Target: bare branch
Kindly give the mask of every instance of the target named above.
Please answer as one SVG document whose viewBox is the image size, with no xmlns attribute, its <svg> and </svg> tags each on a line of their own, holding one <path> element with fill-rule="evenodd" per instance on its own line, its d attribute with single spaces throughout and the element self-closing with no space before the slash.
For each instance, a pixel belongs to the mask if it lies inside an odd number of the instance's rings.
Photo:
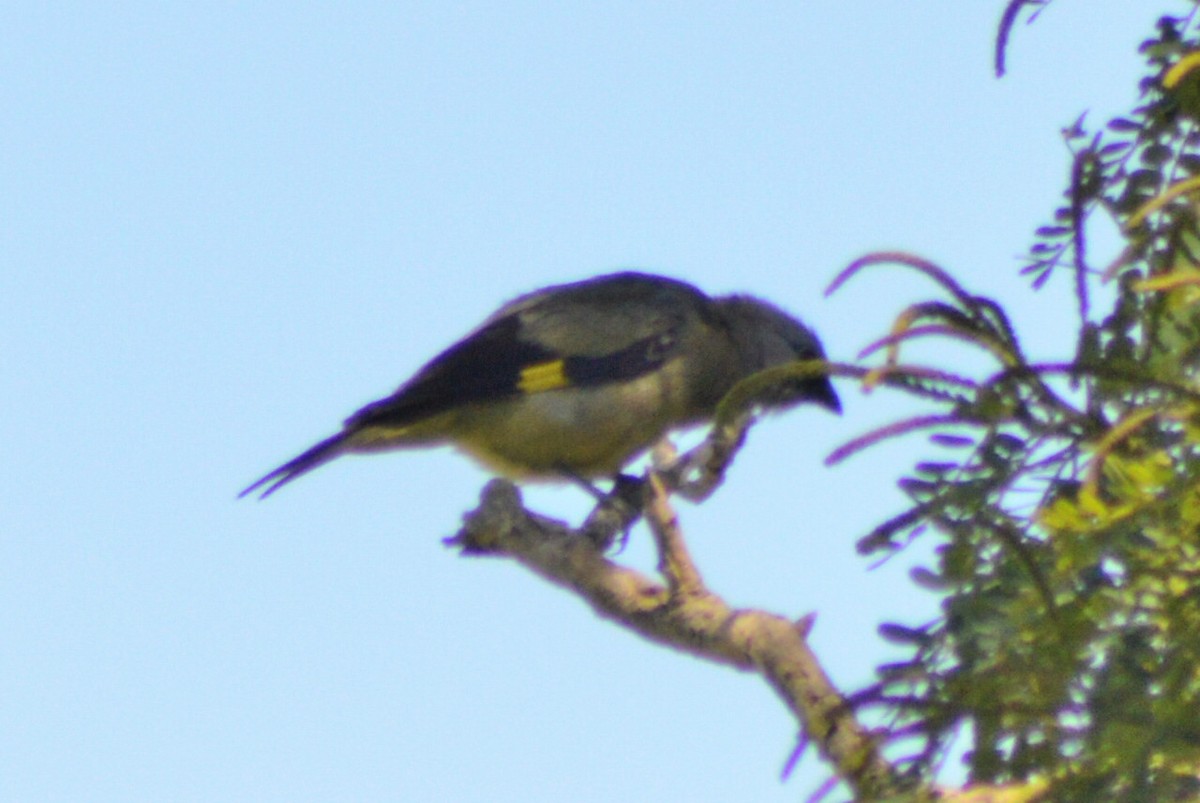
<svg viewBox="0 0 1200 803">
<path fill-rule="evenodd" d="M 667 581 L 671 596 L 675 598 L 696 595 L 704 593 L 704 584 L 684 541 L 678 517 L 670 503 L 669 496 L 663 482 L 655 473 L 651 472 L 648 477 L 651 493 L 646 513 L 647 521 L 654 536 L 659 556 L 659 571 Z"/>
<path fill-rule="evenodd" d="M 997 78 L 1002 77 L 1006 71 L 1006 50 L 1011 31 L 1016 22 L 1019 13 L 1024 6 L 1041 6 L 1045 0 L 1010 0 L 1003 13 L 997 32 L 994 55 L 994 69 Z"/>
<path fill-rule="evenodd" d="M 840 272 L 825 290 L 825 296 L 829 297 L 852 277 L 868 266 L 893 263 L 913 268 L 929 277 L 949 293 L 965 307 L 969 307 L 973 297 L 944 269 L 927 259 L 911 253 L 900 251 L 880 251 L 868 254 L 855 260 Z"/>
<path fill-rule="evenodd" d="M 852 455 L 884 440 L 896 437 L 922 429 L 947 426 L 968 426 L 977 423 L 953 415 L 939 414 L 912 417 L 877 428 L 844 444 L 833 451 L 825 460 L 826 465 L 835 465 Z"/>
<path fill-rule="evenodd" d="M 667 584 L 608 560 L 587 537 L 557 522 L 524 510 L 518 489 L 509 482 L 495 479 L 485 487 L 479 507 L 467 515 L 463 528 L 447 542 L 467 554 L 509 556 L 542 577 L 586 600 L 597 614 L 656 642 L 708 660 L 761 674 L 795 714 L 805 733 L 862 801 L 894 798 L 913 791 L 882 756 L 874 736 L 856 720 L 851 707 L 832 683 L 805 642 L 808 620 L 797 622 L 764 611 L 735 609 L 706 588 L 691 561 L 661 481 L 655 487 L 647 514 L 654 529 Z"/>
</svg>

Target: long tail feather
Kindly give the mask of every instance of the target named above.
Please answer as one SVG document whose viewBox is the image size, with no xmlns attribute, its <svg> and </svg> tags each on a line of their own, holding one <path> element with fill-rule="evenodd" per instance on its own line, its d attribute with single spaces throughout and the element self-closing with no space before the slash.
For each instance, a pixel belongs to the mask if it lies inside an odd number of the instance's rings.
<svg viewBox="0 0 1200 803">
<path fill-rule="evenodd" d="M 270 472 L 240 492 L 237 498 L 242 498 L 262 488 L 259 499 L 265 499 L 284 485 L 340 455 L 344 450 L 344 443 L 349 436 L 343 432 L 322 441 L 291 460 Z"/>
</svg>

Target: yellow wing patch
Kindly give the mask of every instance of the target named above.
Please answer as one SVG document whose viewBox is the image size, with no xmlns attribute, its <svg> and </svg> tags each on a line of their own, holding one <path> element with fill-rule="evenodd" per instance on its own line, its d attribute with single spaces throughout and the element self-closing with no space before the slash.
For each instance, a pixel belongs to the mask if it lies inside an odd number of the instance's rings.
<svg viewBox="0 0 1200 803">
<path fill-rule="evenodd" d="M 563 360 L 559 359 L 529 366 L 521 371 L 517 383 L 517 389 L 526 394 L 537 393 L 562 388 L 571 384 L 564 371 L 565 365 Z"/>
</svg>

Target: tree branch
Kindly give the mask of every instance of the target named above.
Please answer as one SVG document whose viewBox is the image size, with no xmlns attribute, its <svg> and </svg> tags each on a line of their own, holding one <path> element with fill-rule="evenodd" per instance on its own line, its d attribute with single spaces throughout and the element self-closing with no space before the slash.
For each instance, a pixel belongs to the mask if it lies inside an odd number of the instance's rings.
<svg viewBox="0 0 1200 803">
<path fill-rule="evenodd" d="M 479 507 L 467 515 L 460 533 L 446 541 L 466 554 L 511 557 L 543 578 L 580 596 L 602 617 L 614 621 L 650 640 L 719 663 L 762 674 L 794 713 L 808 738 L 863 801 L 895 798 L 914 791 L 882 756 L 875 736 L 857 721 L 850 706 L 830 680 L 804 640 L 811 620 L 792 621 L 764 611 L 733 608 L 706 588 L 689 555 L 663 481 L 651 473 L 651 498 L 645 511 L 659 550 L 659 566 L 666 583 L 608 560 L 589 538 L 555 521 L 525 510 L 517 487 L 500 479 L 486 485 Z"/>
</svg>

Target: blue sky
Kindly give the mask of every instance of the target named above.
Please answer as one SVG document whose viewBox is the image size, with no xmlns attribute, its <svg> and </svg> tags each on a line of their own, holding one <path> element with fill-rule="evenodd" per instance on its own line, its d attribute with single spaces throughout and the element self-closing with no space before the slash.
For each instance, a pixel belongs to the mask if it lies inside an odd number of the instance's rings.
<svg viewBox="0 0 1200 803">
<path fill-rule="evenodd" d="M 8 800 L 792 800 L 806 796 L 825 776 L 810 758 L 786 785 L 777 777 L 795 741 L 795 724 L 762 681 L 645 643 L 594 616 L 582 604 L 501 560 L 463 560 L 443 547 L 487 476 L 449 450 L 337 461 L 261 504 L 233 499 L 243 485 L 335 429 L 346 413 L 388 392 L 503 301 L 535 287 L 632 266 L 670 274 L 716 293 L 742 289 L 775 300 L 816 327 L 834 359 L 849 360 L 926 287 L 899 272 L 874 271 L 827 300 L 822 289 L 850 259 L 877 248 L 905 248 L 939 261 L 975 289 L 1009 302 L 1032 355 L 1063 356 L 1071 339 L 1065 281 L 1033 295 L 1016 275 L 1017 258 L 1058 201 L 1069 163 L 1058 131 L 1087 108 L 1097 120 L 1131 105 L 1139 72 L 1135 48 L 1156 17 L 1155 4 L 1056 1 L 1036 25 L 1015 30 L 1006 79 L 991 75 L 991 43 L 1002 3 L 924 3 L 82 4 L 9 4 L 0 11 L 0 359 L 6 380 L 0 411 L 8 467 L 0 507 L 0 798 Z M 904 400 L 843 385 L 844 417 L 808 408 L 760 423 L 722 491 L 702 507 L 680 506 L 689 541 L 711 587 L 736 605 L 818 616 L 811 641 L 841 685 L 859 686 L 890 652 L 875 626 L 933 616 L 937 601 L 908 584 L 905 558 L 875 570 L 854 554 L 854 540 L 902 505 L 894 480 L 932 448 L 914 438 L 826 469 L 821 461 L 838 443 L 913 408 Z M 578 522 L 589 500 L 573 488 L 533 488 L 526 499 L 541 510 Z M 646 533 L 637 531 L 621 561 L 652 566 Z"/>
</svg>

